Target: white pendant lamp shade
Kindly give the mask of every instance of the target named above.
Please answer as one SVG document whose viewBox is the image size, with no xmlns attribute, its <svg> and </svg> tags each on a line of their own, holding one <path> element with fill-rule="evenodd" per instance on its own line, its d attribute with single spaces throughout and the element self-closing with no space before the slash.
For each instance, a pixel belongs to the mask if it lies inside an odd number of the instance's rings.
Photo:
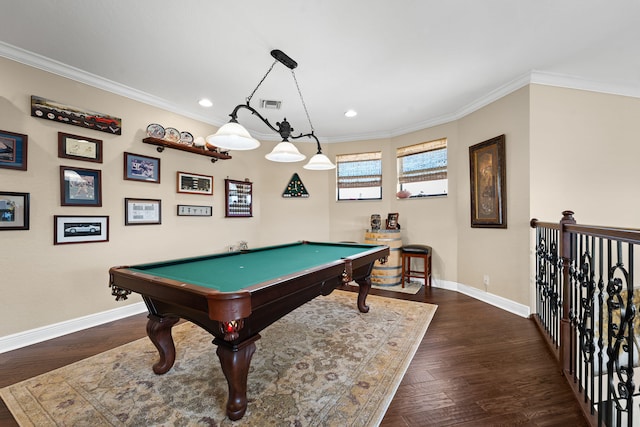
<svg viewBox="0 0 640 427">
<path fill-rule="evenodd" d="M 304 160 L 306 156 L 300 153 L 296 147 L 292 143 L 284 141 L 276 145 L 272 151 L 272 152 L 266 155 L 265 158 L 272 161 L 279 162 L 295 162 Z"/>
<path fill-rule="evenodd" d="M 260 146 L 260 142 L 252 137 L 244 127 L 238 123 L 234 122 L 230 122 L 223 125 L 216 133 L 206 137 L 206 141 L 210 144 L 224 150 L 250 150 L 258 148 Z"/>
<path fill-rule="evenodd" d="M 330 161 L 328 157 L 321 153 L 313 156 L 312 157 L 307 164 L 303 166 L 304 169 L 311 170 L 326 170 L 335 169 L 336 166 Z"/>
</svg>

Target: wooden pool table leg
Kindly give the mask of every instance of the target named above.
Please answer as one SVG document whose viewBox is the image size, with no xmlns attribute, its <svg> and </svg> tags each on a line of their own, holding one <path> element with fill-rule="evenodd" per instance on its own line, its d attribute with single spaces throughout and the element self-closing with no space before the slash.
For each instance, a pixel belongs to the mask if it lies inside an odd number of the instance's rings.
<svg viewBox="0 0 640 427">
<path fill-rule="evenodd" d="M 371 282 L 370 275 L 364 279 L 356 280 L 359 286 L 358 297 L 358 308 L 360 312 L 365 313 L 369 312 L 369 307 L 366 303 L 366 299 L 371 288 Z"/>
<path fill-rule="evenodd" d="M 170 370 L 174 363 L 176 354 L 174 342 L 172 338 L 171 331 L 172 327 L 179 321 L 179 317 L 170 316 L 164 317 L 151 314 L 148 317 L 147 327 L 146 328 L 148 336 L 157 349 L 159 353 L 160 360 L 153 365 L 153 371 L 157 374 L 163 374 Z"/>
<path fill-rule="evenodd" d="M 252 356 L 256 350 L 255 341 L 261 337 L 257 335 L 235 346 L 230 346 L 216 338 L 213 343 L 217 345 L 217 352 L 223 371 L 228 383 L 229 396 L 226 409 L 228 418 L 233 421 L 238 420 L 244 416 L 247 406 L 247 383 L 248 373 Z"/>
</svg>

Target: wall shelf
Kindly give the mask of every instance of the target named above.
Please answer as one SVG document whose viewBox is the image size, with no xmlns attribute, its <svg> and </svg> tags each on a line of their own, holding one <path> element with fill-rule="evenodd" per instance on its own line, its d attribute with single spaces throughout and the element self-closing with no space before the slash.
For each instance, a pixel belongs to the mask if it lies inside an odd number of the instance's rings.
<svg viewBox="0 0 640 427">
<path fill-rule="evenodd" d="M 163 152 L 165 148 L 170 148 L 210 157 L 212 162 L 214 163 L 218 160 L 227 160 L 233 158 L 225 152 L 208 151 L 208 150 L 190 146 L 183 144 L 175 143 L 164 140 L 151 137 L 143 138 L 143 142 L 148 144 L 155 145 L 158 152 Z"/>
</svg>

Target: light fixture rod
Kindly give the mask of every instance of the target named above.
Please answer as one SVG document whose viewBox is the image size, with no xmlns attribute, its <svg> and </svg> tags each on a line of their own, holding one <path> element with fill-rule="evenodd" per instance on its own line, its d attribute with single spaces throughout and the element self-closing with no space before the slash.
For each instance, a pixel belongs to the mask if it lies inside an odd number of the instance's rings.
<svg viewBox="0 0 640 427">
<path fill-rule="evenodd" d="M 271 56 L 284 65 L 288 68 L 292 70 L 298 66 L 297 62 L 295 61 L 283 52 L 280 50 L 276 49 L 271 51 Z"/>
</svg>

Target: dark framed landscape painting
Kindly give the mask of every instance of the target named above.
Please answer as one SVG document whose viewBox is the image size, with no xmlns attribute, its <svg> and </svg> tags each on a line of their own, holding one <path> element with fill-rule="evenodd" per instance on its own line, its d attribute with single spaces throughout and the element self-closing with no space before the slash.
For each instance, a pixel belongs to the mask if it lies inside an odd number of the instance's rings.
<svg viewBox="0 0 640 427">
<path fill-rule="evenodd" d="M 499 136 L 469 147 L 470 167 L 471 224 L 472 228 L 507 228 L 506 171 L 505 142 L 505 135 Z"/>
</svg>

